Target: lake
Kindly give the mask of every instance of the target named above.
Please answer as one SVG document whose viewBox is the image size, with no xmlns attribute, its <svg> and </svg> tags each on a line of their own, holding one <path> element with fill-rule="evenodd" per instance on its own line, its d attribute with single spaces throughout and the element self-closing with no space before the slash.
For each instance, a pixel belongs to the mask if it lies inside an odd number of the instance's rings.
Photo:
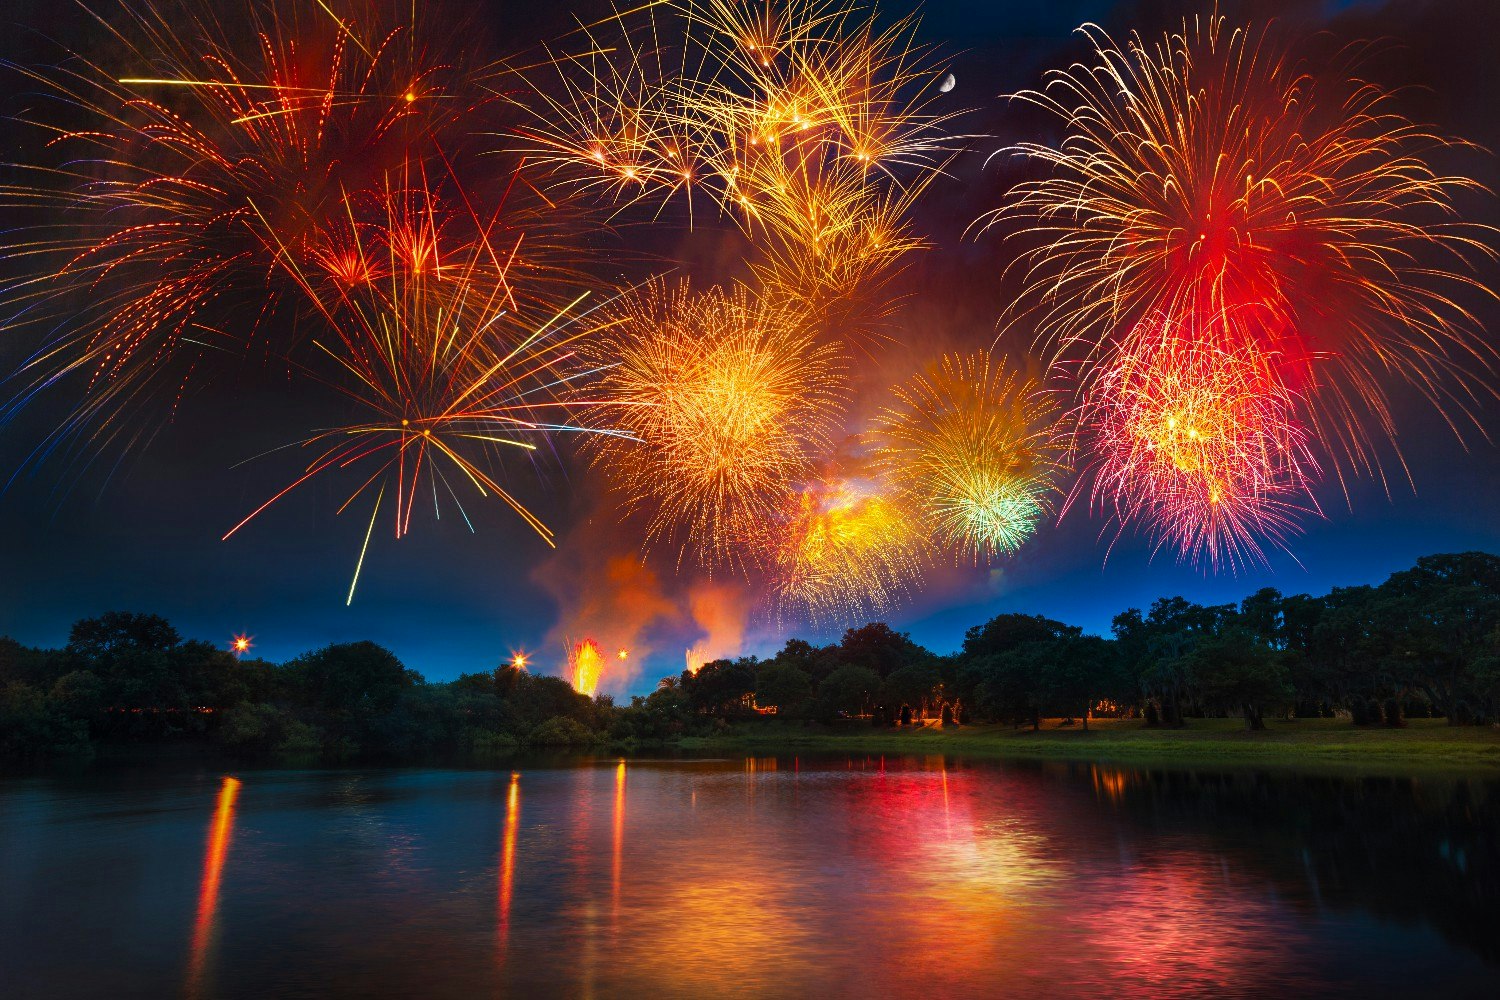
<svg viewBox="0 0 1500 1000">
<path fill-rule="evenodd" d="M 1003 996 L 1495 996 L 1500 978 L 1500 781 L 1453 778 L 1396 779 L 1138 770 L 1120 767 L 862 756 L 725 759 L 519 759 L 492 769 L 231 769 L 203 764 L 97 764 L 61 773 L 0 777 L 0 985 L 5 997 L 406 997 Z"/>
</svg>

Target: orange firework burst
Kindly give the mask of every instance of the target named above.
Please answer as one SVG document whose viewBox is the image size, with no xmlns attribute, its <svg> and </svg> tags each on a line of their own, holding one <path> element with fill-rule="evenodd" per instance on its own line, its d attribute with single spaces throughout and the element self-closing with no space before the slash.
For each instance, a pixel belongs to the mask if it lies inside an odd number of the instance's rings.
<svg viewBox="0 0 1500 1000">
<path fill-rule="evenodd" d="M 313 342 L 332 361 L 334 376 L 329 379 L 361 412 L 360 422 L 323 430 L 298 443 L 317 452 L 297 478 L 232 528 L 226 539 L 294 489 L 315 478 L 357 469 L 356 486 L 339 509 L 340 514 L 362 496 L 374 493 L 369 526 L 348 596 L 351 601 L 372 533 L 387 493 L 393 493 L 394 537 L 406 535 L 419 500 L 430 493 L 434 516 L 441 516 L 440 496 L 450 498 L 472 531 L 473 525 L 454 488 L 470 487 L 481 497 L 498 497 L 550 545 L 553 534 L 490 470 L 504 464 L 503 453 L 537 454 L 538 441 L 557 434 L 587 430 L 571 418 L 591 405 L 581 397 L 564 402 L 558 395 L 586 371 L 577 357 L 578 346 L 598 329 L 580 307 L 584 294 L 559 304 L 540 324 L 528 319 L 533 310 L 513 311 L 520 300 L 511 273 L 515 254 L 495 247 L 483 235 L 489 228 L 468 220 L 482 235 L 475 241 L 448 248 L 443 234 L 444 213 L 432 192 L 396 192 L 386 199 L 389 215 L 384 231 L 367 246 L 384 248 L 383 279 L 349 286 L 299 274 L 300 287 L 338 337 Z"/>
<path fill-rule="evenodd" d="M 690 541 L 703 564 L 727 563 L 744 569 L 744 538 L 778 509 L 791 484 L 809 474 L 812 456 L 826 446 L 840 399 L 831 384 L 838 369 L 836 353 L 812 343 L 802 316 L 777 307 L 743 289 L 693 292 L 685 282 L 674 287 L 658 281 L 621 300 L 608 333 L 590 349 L 603 367 L 593 394 L 605 400 L 610 424 L 624 435 L 591 437 L 600 458 L 625 491 L 630 505 L 651 511 L 649 539 L 674 540 L 685 550 Z"/>
<path fill-rule="evenodd" d="M 70 129 L 44 121 L 29 122 L 69 158 L 60 166 L 18 165 L 38 183 L 14 185 L 4 192 L 12 203 L 47 214 L 8 255 L 32 260 L 34 276 L 7 289 L 7 301 L 30 322 L 57 322 L 55 338 L 28 365 L 18 403 L 65 377 L 83 379 L 88 392 L 55 437 L 92 431 L 100 444 L 117 435 L 125 445 L 151 430 L 149 421 L 121 418 L 126 408 L 174 407 L 189 381 L 201 381 L 245 352 L 284 290 L 278 258 L 316 248 L 310 240 L 343 210 L 347 198 L 399 163 L 439 155 L 438 141 L 470 108 L 446 88 L 454 72 L 430 51 L 431 35 L 370 0 L 330 0 L 309 6 L 284 0 L 249 0 L 231 17 L 220 3 L 177 0 L 167 4 L 122 5 L 122 23 L 108 27 L 126 53 L 106 68 L 79 56 L 55 70 L 21 70 L 86 124 Z"/>
<path fill-rule="evenodd" d="M 1016 551 L 1052 510 L 1064 444 L 1059 432 L 1057 409 L 1035 381 L 1019 379 L 985 353 L 947 357 L 893 391 L 898 402 L 877 414 L 874 434 L 881 470 L 920 518 L 931 525 L 938 539 L 977 561 Z"/>
<path fill-rule="evenodd" d="M 1250 561 L 1264 561 L 1262 539 L 1279 546 L 1297 529 L 1297 517 L 1318 510 L 1309 490 L 1317 471 L 1306 429 L 1297 416 L 1300 404 L 1275 372 L 1276 361 L 1248 340 L 1233 347 L 1214 334 L 1159 319 L 1132 337 L 1133 350 L 1117 359 L 1087 390 L 1080 410 L 1085 442 L 1096 451 L 1092 500 L 1116 518 L 1122 528 L 1133 525 L 1176 550 L 1179 557 L 1234 569 Z"/>
<path fill-rule="evenodd" d="M 852 304 L 890 276 L 908 252 L 924 244 L 906 226 L 904 213 L 942 164 L 952 139 L 944 129 L 952 114 L 935 111 L 942 76 L 929 52 L 915 43 L 916 21 L 909 18 L 881 28 L 873 12 L 842 2 L 795 0 L 785 4 L 708 0 L 675 8 L 683 23 L 680 55 L 670 66 L 657 40 L 663 35 L 653 7 L 645 42 L 634 42 L 628 28 L 620 45 L 604 45 L 590 35 L 591 51 L 577 60 L 563 61 L 563 98 L 538 94 L 537 124 L 526 132 L 544 162 L 556 165 L 573 183 L 607 189 L 624 202 L 687 195 L 702 189 L 735 218 L 764 254 L 755 266 L 767 288 L 814 307 Z M 845 336 L 864 331 L 846 326 Z"/>
<path fill-rule="evenodd" d="M 602 677 L 605 661 L 600 645 L 593 639 L 589 638 L 572 645 L 569 651 L 568 660 L 569 681 L 577 692 L 592 697 L 596 692 Z"/>
<path fill-rule="evenodd" d="M 772 574 L 771 598 L 780 613 L 804 614 L 814 623 L 847 622 L 888 609 L 915 583 L 927 559 L 920 531 L 907 508 L 869 479 L 841 478 L 815 482 L 796 492 L 760 536 Z"/>
<path fill-rule="evenodd" d="M 1473 398 L 1465 370 L 1494 356 L 1459 299 L 1478 284 L 1468 276 L 1470 260 L 1487 250 L 1488 229 L 1455 220 L 1454 199 L 1479 185 L 1464 177 L 1439 175 L 1424 157 L 1462 145 L 1400 115 L 1389 92 L 1353 77 L 1343 56 L 1330 78 L 1314 79 L 1267 30 L 1229 29 L 1217 14 L 1195 19 L 1153 44 L 1134 34 L 1123 47 L 1094 26 L 1082 29 L 1094 48 L 1094 64 L 1053 73 L 1045 90 L 1018 96 L 1063 120 L 1067 134 L 1057 146 L 1025 142 L 1013 150 L 1049 168 L 1048 177 L 1024 183 L 991 220 L 1028 220 L 1039 247 L 1029 255 L 1030 299 L 1043 303 L 1042 330 L 1058 355 L 1100 364 L 1086 369 L 1082 380 L 1134 378 L 1109 357 L 1149 354 L 1158 327 L 1148 317 L 1197 315 L 1194 331 L 1220 338 L 1219 354 L 1235 357 L 1250 349 L 1275 358 L 1284 387 L 1269 390 L 1278 403 L 1294 401 L 1340 468 L 1379 472 L 1374 445 L 1397 434 L 1379 377 L 1389 372 L 1415 386 L 1440 409 Z"/>
</svg>

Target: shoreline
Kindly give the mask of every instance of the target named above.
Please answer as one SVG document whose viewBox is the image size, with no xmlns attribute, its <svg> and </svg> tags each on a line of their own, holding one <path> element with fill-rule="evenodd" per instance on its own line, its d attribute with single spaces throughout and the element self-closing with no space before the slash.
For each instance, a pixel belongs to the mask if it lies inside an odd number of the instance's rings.
<svg viewBox="0 0 1500 1000">
<path fill-rule="evenodd" d="M 1404 728 L 1358 727 L 1340 719 L 1267 720 L 1265 731 L 1249 732 L 1239 719 L 1192 719 L 1185 729 L 1147 729 L 1141 720 L 1091 720 L 1088 733 L 1050 718 L 1039 732 L 1002 725 L 941 726 L 930 724 L 899 729 L 877 728 L 863 724 L 838 729 L 769 722 L 739 723 L 719 735 L 680 738 L 669 746 L 678 750 L 756 752 L 771 754 L 841 752 L 961 755 L 996 759 L 1108 763 L 1139 766 L 1357 772 L 1378 776 L 1461 774 L 1500 778 L 1500 728 L 1447 725 L 1444 719 L 1411 719 Z"/>
<path fill-rule="evenodd" d="M 243 766 L 298 769 L 365 768 L 507 769 L 522 761 L 579 757 L 648 761 L 685 755 L 789 757 L 855 755 L 953 756 L 997 761 L 1084 764 L 1189 771 L 1248 771 L 1398 778 L 1449 777 L 1500 781 L 1500 727 L 1447 726 L 1444 719 L 1411 719 L 1404 728 L 1358 727 L 1340 719 L 1269 720 L 1265 731 L 1247 731 L 1239 719 L 1191 719 L 1186 729 L 1150 729 L 1140 720 L 1091 720 L 1089 732 L 1047 718 L 1040 733 L 1003 724 L 925 725 L 880 729 L 861 719 L 834 726 L 767 719 L 738 721 L 715 733 L 658 741 L 607 741 L 551 746 L 517 744 L 503 749 L 408 757 L 376 756 L 334 759 L 303 753 L 228 750 L 198 739 L 167 743 L 101 743 L 92 753 L 0 766 L 0 778 L 92 769 L 97 766 Z"/>
</svg>

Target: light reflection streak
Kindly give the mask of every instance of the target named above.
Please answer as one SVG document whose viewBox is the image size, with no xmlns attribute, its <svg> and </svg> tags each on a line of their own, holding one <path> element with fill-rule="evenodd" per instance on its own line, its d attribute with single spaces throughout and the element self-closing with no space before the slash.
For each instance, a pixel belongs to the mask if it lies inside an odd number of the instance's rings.
<svg viewBox="0 0 1500 1000">
<path fill-rule="evenodd" d="M 512 772 L 507 797 L 506 815 L 503 832 L 499 892 L 499 943 L 502 961 L 508 948 L 515 859 L 520 806 L 519 772 Z"/>
<path fill-rule="evenodd" d="M 622 865 L 622 854 L 624 830 L 626 763 L 622 758 L 616 767 L 613 818 L 612 861 L 612 919 L 617 926 L 619 920 Z"/>
<path fill-rule="evenodd" d="M 1129 773 L 1122 769 L 1114 768 L 1104 768 L 1097 765 L 1090 765 L 1090 774 L 1095 793 L 1117 804 L 1123 800 L 1132 777 Z"/>
<path fill-rule="evenodd" d="M 198 907 L 192 941 L 186 993 L 190 998 L 201 994 L 209 947 L 212 942 L 222 873 L 233 830 L 235 804 L 242 784 L 238 779 L 226 776 L 222 781 L 211 826 L 204 860 Z"/>
<path fill-rule="evenodd" d="M 938 761 L 941 777 L 945 833 L 951 839 L 952 834 L 951 823 L 951 814 L 949 792 L 948 775 L 946 763 L 946 758 L 939 757 Z M 931 758 L 927 761 L 930 767 Z"/>
</svg>

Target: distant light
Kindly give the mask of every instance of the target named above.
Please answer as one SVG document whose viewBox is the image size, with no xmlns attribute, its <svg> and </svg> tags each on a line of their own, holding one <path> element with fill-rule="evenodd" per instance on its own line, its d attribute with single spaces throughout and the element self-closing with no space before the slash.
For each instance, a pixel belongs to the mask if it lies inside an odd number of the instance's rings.
<svg viewBox="0 0 1500 1000">
<path fill-rule="evenodd" d="M 522 670 L 526 669 L 528 658 L 527 654 L 523 652 L 515 652 L 512 657 L 511 664 L 515 669 Z"/>
<path fill-rule="evenodd" d="M 230 651 L 235 655 L 237 659 L 250 650 L 254 645 L 252 636 L 245 634 L 237 634 L 233 638 L 230 644 Z"/>
<path fill-rule="evenodd" d="M 629 651 L 623 648 L 618 651 L 617 656 L 619 660 L 623 661 L 628 659 L 629 655 Z"/>
</svg>

